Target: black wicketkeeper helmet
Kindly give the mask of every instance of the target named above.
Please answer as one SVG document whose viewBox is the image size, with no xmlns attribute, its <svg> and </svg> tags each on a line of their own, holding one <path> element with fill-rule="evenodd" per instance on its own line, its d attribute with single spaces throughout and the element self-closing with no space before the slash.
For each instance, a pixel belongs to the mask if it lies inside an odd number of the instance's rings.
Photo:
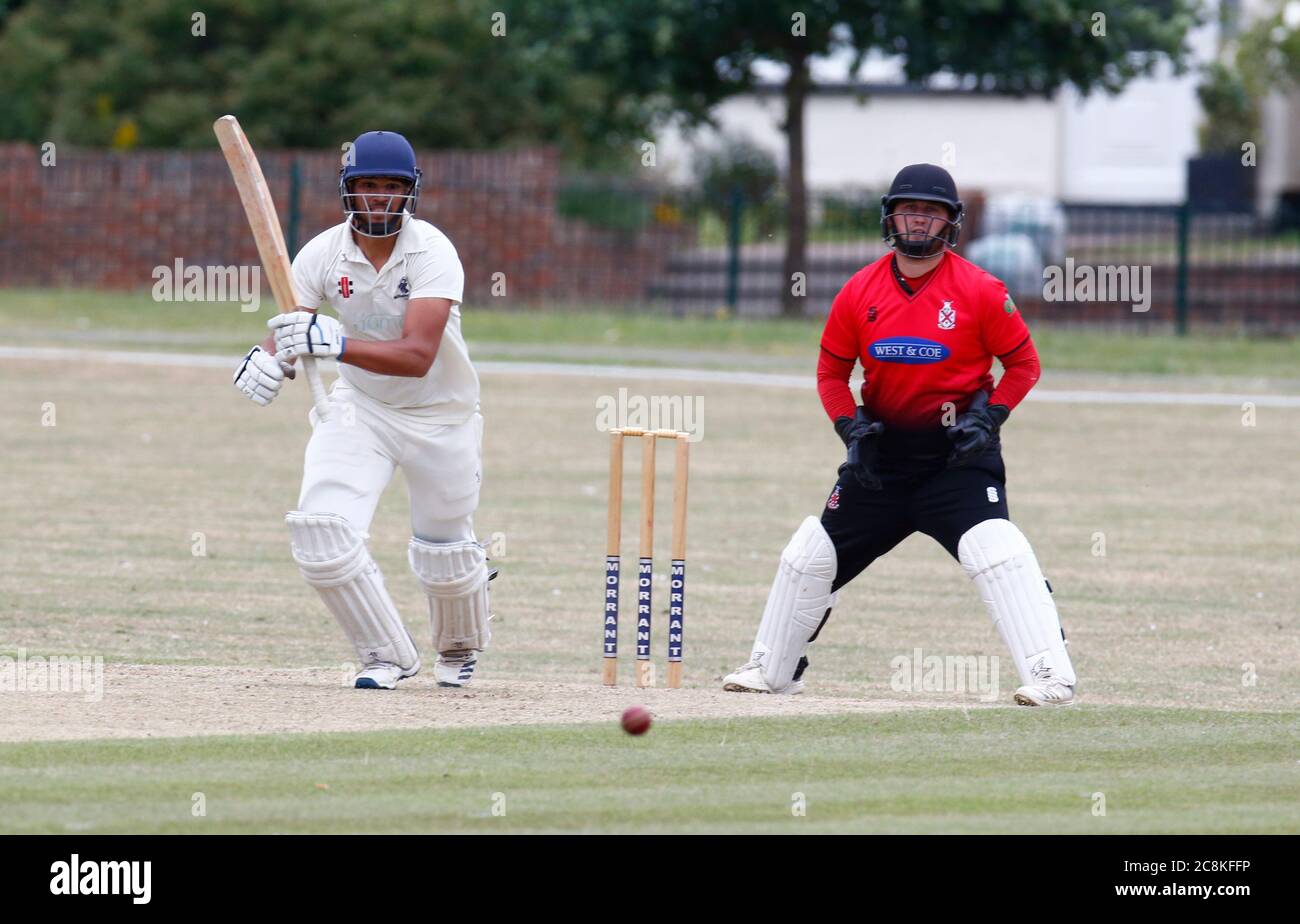
<svg viewBox="0 0 1300 924">
<path fill-rule="evenodd" d="M 919 258 L 933 256 L 946 247 L 956 247 L 964 214 L 964 205 L 958 197 L 956 185 L 948 171 L 936 165 L 928 164 L 913 164 L 905 167 L 896 175 L 887 194 L 882 197 L 881 218 L 882 238 L 890 247 L 907 256 Z M 895 212 L 893 206 L 898 200 L 917 200 L 939 202 L 949 209 L 948 225 L 937 235 L 926 234 L 923 240 L 908 240 L 909 234 L 895 230 L 891 220 L 895 215 L 904 214 Z"/>
</svg>

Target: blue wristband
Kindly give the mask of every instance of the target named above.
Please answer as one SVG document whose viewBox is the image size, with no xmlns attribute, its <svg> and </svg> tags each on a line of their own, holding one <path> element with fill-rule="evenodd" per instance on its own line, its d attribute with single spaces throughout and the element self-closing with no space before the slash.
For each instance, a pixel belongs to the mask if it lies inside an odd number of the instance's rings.
<svg viewBox="0 0 1300 924">
<path fill-rule="evenodd" d="M 341 359 L 346 346 L 346 337 L 341 336 L 340 341 L 340 351 L 337 358 Z"/>
</svg>

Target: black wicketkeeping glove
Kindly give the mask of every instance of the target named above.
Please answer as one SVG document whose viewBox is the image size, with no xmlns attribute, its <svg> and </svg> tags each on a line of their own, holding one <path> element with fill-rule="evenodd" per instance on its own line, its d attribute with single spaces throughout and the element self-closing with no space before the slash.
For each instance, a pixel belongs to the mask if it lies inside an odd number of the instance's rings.
<svg viewBox="0 0 1300 924">
<path fill-rule="evenodd" d="M 877 471 L 880 450 L 879 443 L 884 427 L 882 422 L 871 420 L 863 407 L 859 406 L 852 419 L 846 416 L 836 419 L 834 426 L 847 448 L 847 460 L 845 464 L 862 486 L 873 491 L 881 490 L 882 483 Z"/>
<path fill-rule="evenodd" d="M 981 389 L 975 395 L 967 411 L 958 417 L 955 425 L 947 429 L 947 436 L 954 445 L 948 459 L 948 467 L 961 467 L 981 455 L 995 438 L 1010 412 L 1008 407 L 1000 404 L 989 406 L 989 394 Z"/>
</svg>

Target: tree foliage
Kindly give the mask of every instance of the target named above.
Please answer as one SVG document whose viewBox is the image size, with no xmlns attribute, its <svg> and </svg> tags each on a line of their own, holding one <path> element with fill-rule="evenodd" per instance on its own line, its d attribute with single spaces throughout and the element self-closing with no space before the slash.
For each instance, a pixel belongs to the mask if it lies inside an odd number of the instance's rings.
<svg viewBox="0 0 1300 924">
<path fill-rule="evenodd" d="M 1225 45 L 1218 59 L 1205 67 L 1197 91 L 1204 115 L 1199 131 L 1201 151 L 1214 154 L 1239 154 L 1244 141 L 1259 141 L 1264 99 L 1271 90 L 1294 91 L 1300 84 L 1300 2 L 1275 0 L 1271 8 L 1267 7 L 1244 30 Z"/>
<path fill-rule="evenodd" d="M 761 205 L 771 198 L 777 190 L 780 170 L 769 152 L 743 137 L 725 137 L 717 146 L 699 150 L 693 160 L 692 169 L 699 187 L 699 198 L 710 207 L 724 212 L 730 206 L 732 196 L 739 194 L 747 204 Z"/>
<path fill-rule="evenodd" d="M 143 146 L 208 147 L 212 114 L 233 110 L 263 144 L 332 147 L 364 126 L 388 125 L 428 147 L 486 147 L 543 141 L 557 143 L 578 160 L 600 161 L 648 136 L 657 120 L 671 113 L 704 122 L 718 101 L 752 88 L 758 58 L 790 64 L 842 50 L 863 54 L 872 49 L 902 54 L 909 77 L 920 80 L 943 69 L 966 76 L 981 87 L 1016 93 L 1047 92 L 1064 82 L 1115 89 L 1162 53 L 1177 59 L 1190 0 L 1109 3 L 1105 38 L 1091 35 L 1093 2 L 1067 0 L 700 0 L 375 0 L 365 5 L 321 0 L 213 0 L 202 5 L 205 34 L 195 35 L 195 4 L 178 0 L 0 0 L 0 138 L 107 146 L 126 137 Z M 494 12 L 505 12 L 505 35 L 494 34 Z"/>
<path fill-rule="evenodd" d="M 1049 94 L 1067 82 L 1084 91 L 1119 91 L 1133 77 L 1150 72 L 1162 58 L 1183 65 L 1187 30 L 1197 21 L 1197 0 L 1166 0 L 1160 3 L 1125 0 L 1105 4 L 1105 20 L 1098 23 L 1096 0 L 803 0 L 784 4 L 770 0 L 515 0 L 504 5 L 531 41 L 546 43 L 573 68 L 609 77 L 609 93 L 704 122 L 713 106 L 729 96 L 752 89 L 758 59 L 786 63 L 836 52 L 853 52 L 858 63 L 871 51 L 900 56 L 907 79 L 921 83 L 941 72 L 957 76 L 967 88 L 1020 95 Z"/>
<path fill-rule="evenodd" d="M 1260 120 L 1260 91 L 1252 79 L 1236 68 L 1221 62 L 1214 62 L 1205 68 L 1197 93 L 1204 115 L 1198 134 L 1200 151 L 1206 154 L 1238 154 L 1244 141 L 1257 140 Z"/>
<path fill-rule="evenodd" d="M 547 69 L 556 59 L 537 46 L 527 48 L 493 31 L 496 4 L 485 0 L 377 0 L 365 4 L 310 0 L 216 0 L 198 5 L 180 0 L 29 0 L 0 19 L 0 138 L 35 142 L 50 140 L 102 147 L 129 142 L 148 147 L 211 147 L 214 116 L 233 111 L 261 145 L 333 148 L 363 130 L 381 126 L 405 133 L 416 145 L 434 148 L 482 148 L 542 142 L 559 144 L 576 159 L 598 159 L 611 138 L 630 138 L 643 129 L 604 107 L 604 77 L 593 71 L 579 73 Z M 201 6 L 203 34 L 196 35 L 195 8 Z"/>
<path fill-rule="evenodd" d="M 1237 42 L 1234 57 L 1236 67 L 1253 88 L 1262 91 L 1274 85 L 1283 85 L 1286 89 L 1293 90 L 1300 86 L 1300 5 L 1293 0 L 1274 0 L 1267 14 L 1255 20 Z"/>
</svg>

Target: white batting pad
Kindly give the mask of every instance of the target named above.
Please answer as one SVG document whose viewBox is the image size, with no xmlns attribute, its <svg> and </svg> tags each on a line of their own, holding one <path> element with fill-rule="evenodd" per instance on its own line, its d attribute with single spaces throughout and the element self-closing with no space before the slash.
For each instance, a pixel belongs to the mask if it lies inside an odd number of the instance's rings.
<svg viewBox="0 0 1300 924">
<path fill-rule="evenodd" d="M 430 623 L 435 646 L 439 652 L 485 649 L 490 641 L 488 586 L 488 573 L 485 550 L 475 542 L 466 540 L 446 543 L 433 543 L 412 537 L 408 550 L 409 564 L 429 598 Z"/>
<path fill-rule="evenodd" d="M 408 669 L 418 664 L 418 653 L 385 586 L 381 572 L 367 550 L 364 539 L 343 517 L 331 514 L 310 514 L 294 511 L 285 516 L 292 538 L 292 553 L 305 580 L 316 589 L 351 641 L 363 666 L 382 662 Z"/>
<path fill-rule="evenodd" d="M 800 526 L 782 553 L 777 574 L 772 585 L 751 656 L 751 661 L 759 666 L 771 690 L 780 694 L 791 682 L 800 658 L 834 602 L 832 587 L 837 568 L 837 557 L 832 541 L 817 518 L 810 516 Z"/>
<path fill-rule="evenodd" d="M 1056 608 L 1029 542 L 1015 525 L 1004 519 L 988 519 L 974 526 L 961 537 L 958 548 L 960 562 L 977 587 L 995 625 L 1014 658 L 1021 682 L 1029 685 L 1034 679 L 1034 672 L 1048 669 L 1063 682 L 1074 685 L 1075 673 L 1065 648 Z"/>
</svg>

